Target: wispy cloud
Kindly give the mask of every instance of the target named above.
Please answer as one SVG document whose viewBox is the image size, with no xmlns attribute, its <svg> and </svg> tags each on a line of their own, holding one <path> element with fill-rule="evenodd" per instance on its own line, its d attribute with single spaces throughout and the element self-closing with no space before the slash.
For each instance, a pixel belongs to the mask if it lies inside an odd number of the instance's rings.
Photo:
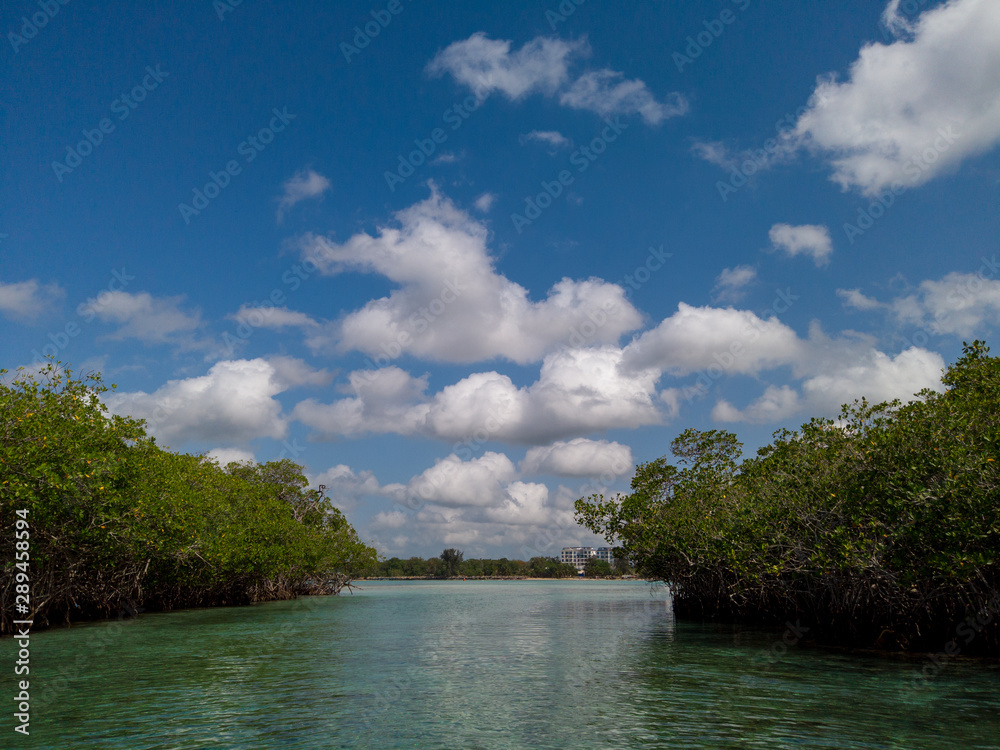
<svg viewBox="0 0 1000 750">
<path fill-rule="evenodd" d="M 487 213 L 492 207 L 497 197 L 495 194 L 487 192 L 478 197 L 473 204 L 476 209 L 483 213 Z"/>
<path fill-rule="evenodd" d="M 688 104 L 680 94 L 672 93 L 660 102 L 642 80 L 625 78 L 623 73 L 606 68 L 587 72 L 570 82 L 569 67 L 574 60 L 591 54 L 587 40 L 566 41 L 553 37 L 536 37 L 512 53 L 512 41 L 489 39 L 484 32 L 477 32 L 467 39 L 452 43 L 429 63 L 426 70 L 433 75 L 450 74 L 458 82 L 469 87 L 481 98 L 495 91 L 502 92 L 508 99 L 517 100 L 535 92 L 550 96 L 558 96 L 560 103 L 570 108 L 586 110 L 605 116 L 639 114 L 647 124 L 653 125 L 687 112 Z"/>
<path fill-rule="evenodd" d="M 0 282 L 0 315 L 17 320 L 30 320 L 38 317 L 55 303 L 64 297 L 64 290 L 56 284 L 41 284 L 38 280 L 32 279 L 27 281 L 8 283 Z"/>
<path fill-rule="evenodd" d="M 659 102 L 640 79 L 627 80 L 620 72 L 604 69 L 584 74 L 559 97 L 561 103 L 572 108 L 592 111 L 603 116 L 639 114 L 648 125 L 655 125 L 673 117 L 685 114 L 689 108 L 688 101 L 678 93 L 669 94 L 665 101 Z"/>
<path fill-rule="evenodd" d="M 705 161 L 725 169 L 729 169 L 736 166 L 737 160 L 722 142 L 718 141 L 696 141 L 692 146 L 691 150 L 698 157 Z"/>
<path fill-rule="evenodd" d="M 781 251 L 790 256 L 805 255 L 812 258 L 817 267 L 828 264 L 833 251 L 832 239 L 828 228 L 820 225 L 808 225 L 794 226 L 787 224 L 776 224 L 771 229 L 769 235 L 773 248 Z"/>
<path fill-rule="evenodd" d="M 99 299 L 88 304 L 87 310 L 103 322 L 119 324 L 119 329 L 109 336 L 115 340 L 135 339 L 148 344 L 171 344 L 185 349 L 202 348 L 209 345 L 205 342 L 197 343 L 193 335 L 203 324 L 200 312 L 196 310 L 183 310 L 182 306 L 186 300 L 185 296 L 165 297 L 156 297 L 146 292 L 133 294 L 121 291 L 103 293 Z"/>
<path fill-rule="evenodd" d="M 284 183 L 283 194 L 280 198 L 277 213 L 277 222 L 282 224 L 286 212 L 301 201 L 322 196 L 331 186 L 330 180 L 311 169 L 306 169 L 298 172 Z"/>
<path fill-rule="evenodd" d="M 741 265 L 733 268 L 724 269 L 717 278 L 713 291 L 716 301 L 727 302 L 737 302 L 745 296 L 747 286 L 754 282 L 757 277 L 757 269 L 747 265 Z"/>
<path fill-rule="evenodd" d="M 868 311 L 878 309 L 885 306 L 877 300 L 866 296 L 858 289 L 847 290 L 843 289 L 839 289 L 835 292 L 842 299 L 845 306 L 851 308 L 862 311 Z"/>
<path fill-rule="evenodd" d="M 553 153 L 557 150 L 571 146 L 571 140 L 557 131 L 535 131 L 521 135 L 519 139 L 522 144 L 529 142 L 539 143 L 547 147 Z"/>
<path fill-rule="evenodd" d="M 237 312 L 229 316 L 229 319 L 258 328 L 281 330 L 287 327 L 294 327 L 306 329 L 319 327 L 320 323 L 304 313 L 293 311 L 285 307 L 256 307 L 244 304 Z"/>
<path fill-rule="evenodd" d="M 912 293 L 900 295 L 888 302 L 881 302 L 865 295 L 859 290 L 837 290 L 837 294 L 844 300 L 845 306 L 863 311 L 882 309 L 892 315 L 899 324 L 918 326 L 937 335 L 971 336 L 985 327 L 1000 323 L 1000 281 L 982 277 L 982 274 L 952 272 L 939 279 L 922 281 Z"/>
<path fill-rule="evenodd" d="M 491 40 L 482 32 L 477 32 L 465 40 L 455 42 L 437 54 L 426 68 L 431 75 L 451 74 L 456 81 L 467 86 L 485 96 L 498 90 L 513 101 L 536 91 L 550 95 L 554 94 L 567 80 L 570 59 L 587 54 L 589 48 L 585 40 L 567 42 L 553 37 L 538 37 L 524 45 L 515 52 L 511 52 L 512 42 L 508 40 Z"/>
</svg>

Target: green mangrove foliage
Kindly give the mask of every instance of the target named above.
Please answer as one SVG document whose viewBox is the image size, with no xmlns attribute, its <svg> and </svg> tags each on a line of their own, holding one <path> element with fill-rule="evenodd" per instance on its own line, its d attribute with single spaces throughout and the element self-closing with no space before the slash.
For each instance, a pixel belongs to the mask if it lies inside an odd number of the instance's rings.
<svg viewBox="0 0 1000 750">
<path fill-rule="evenodd" d="M 342 514 L 328 503 L 322 490 L 310 490 L 299 466 L 286 459 L 262 464 L 234 463 L 224 468 L 202 457 L 178 454 L 162 449 L 146 434 L 143 421 L 109 414 L 100 397 L 107 391 L 99 376 L 74 378 L 70 371 L 50 365 L 38 377 L 20 376 L 11 385 L 0 384 L 0 522 L 6 550 L 14 549 L 16 519 L 27 517 L 29 534 L 29 565 L 18 567 L 13 555 L 4 555 L 0 570 L 1 632 L 9 632 L 12 619 L 33 619 L 36 628 L 45 624 L 109 616 L 138 610 L 248 603 L 312 593 L 335 593 L 347 580 L 378 562 L 375 551 L 361 542 Z M 13 618 L 18 573 L 26 567 L 30 578 L 30 612 Z"/>
<path fill-rule="evenodd" d="M 560 578 L 575 577 L 577 572 L 574 566 L 562 563 L 558 559 L 538 556 L 527 561 L 502 559 L 465 559 L 461 550 L 447 549 L 439 557 L 426 559 L 414 557 L 405 560 L 395 557 L 382 561 L 365 573 L 370 577 L 400 577 L 433 578 L 463 577 L 490 578 L 528 577 L 537 578 Z"/>
<path fill-rule="evenodd" d="M 584 574 L 589 577 L 611 577 L 614 573 L 611 565 L 606 561 L 595 558 L 591 558 L 585 563 L 584 570 Z"/>
<path fill-rule="evenodd" d="M 953 640 L 964 654 L 1000 654 L 1000 495 L 997 478 L 1000 461 L 1000 361 L 978 340 L 943 375 L 944 392 L 922 391 L 913 402 L 845 405 L 840 420 L 814 419 L 795 432 L 782 430 L 754 457 L 740 461 L 742 445 L 728 432 L 687 430 L 670 444 L 679 466 L 663 458 L 638 466 L 628 496 L 580 498 L 576 503 L 578 521 L 619 545 L 644 575 L 672 583 L 678 616 L 776 624 L 799 617 L 821 639 L 850 645 L 937 651 Z"/>
</svg>

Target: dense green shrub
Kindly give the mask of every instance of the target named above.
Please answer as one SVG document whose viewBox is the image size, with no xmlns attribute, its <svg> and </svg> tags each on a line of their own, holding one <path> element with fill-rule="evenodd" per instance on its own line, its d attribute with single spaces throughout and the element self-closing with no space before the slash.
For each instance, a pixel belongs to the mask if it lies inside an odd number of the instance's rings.
<svg viewBox="0 0 1000 750">
<path fill-rule="evenodd" d="M 456 561 L 453 573 L 448 570 L 442 555 L 441 557 L 425 559 L 414 557 L 404 560 L 394 557 L 382 561 L 367 572 L 368 577 L 434 577 L 443 578 L 451 576 L 470 577 L 521 577 L 544 578 L 564 578 L 577 576 L 577 572 L 574 566 L 562 563 L 558 559 L 536 556 L 529 561 L 501 559 L 461 559 Z M 462 555 L 460 550 L 445 550 L 445 554 L 450 552 Z"/>
<path fill-rule="evenodd" d="M 577 520 L 616 543 L 635 561 L 640 573 L 672 583 L 679 616 L 779 623 L 794 617 L 807 618 L 817 637 L 853 645 L 939 650 L 969 618 L 978 618 L 963 653 L 1000 653 L 1000 565 L 1000 494 L 997 475 L 1000 458 L 1000 363 L 981 342 L 974 342 L 944 375 L 945 392 L 923 391 L 910 404 L 858 402 L 844 408 L 840 420 L 814 419 L 795 432 L 783 430 L 753 458 L 740 461 L 742 445 L 728 432 L 686 430 L 671 446 L 680 468 L 663 458 L 638 466 L 629 495 L 612 498 L 594 496 L 577 501 Z"/>
<path fill-rule="evenodd" d="M 377 561 L 374 550 L 361 543 L 343 515 L 326 501 L 322 491 L 309 490 L 301 468 L 288 460 L 221 467 L 204 457 L 177 454 L 161 449 L 145 432 L 143 422 L 109 414 L 100 397 L 107 390 L 98 376 L 74 379 L 71 372 L 50 365 L 39 377 L 21 376 L 9 385 L 0 384 L 0 524 L 7 549 L 13 548 L 17 511 L 27 517 L 30 533 L 31 614 L 35 625 L 113 615 L 122 611 L 253 602 L 338 589 L 344 580 Z M 5 555 L 0 572 L 3 632 L 10 630 L 17 572 L 13 555 Z"/>
</svg>

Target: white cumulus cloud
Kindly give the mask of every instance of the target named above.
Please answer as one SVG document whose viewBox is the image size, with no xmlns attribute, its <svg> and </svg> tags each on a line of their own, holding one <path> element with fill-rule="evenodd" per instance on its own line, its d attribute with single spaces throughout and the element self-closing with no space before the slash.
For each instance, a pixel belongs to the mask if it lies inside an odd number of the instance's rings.
<svg viewBox="0 0 1000 750">
<path fill-rule="evenodd" d="M 940 379 L 945 362 L 938 353 L 914 347 L 904 351 L 894 357 L 872 348 L 864 349 L 860 347 L 848 357 L 842 356 L 846 348 L 840 341 L 833 349 L 841 351 L 841 356 L 817 357 L 814 362 L 802 362 L 799 367 L 811 369 L 811 375 L 802 382 L 801 394 L 789 386 L 768 386 L 763 395 L 741 411 L 725 400 L 720 400 L 713 409 L 712 418 L 725 422 L 777 423 L 797 414 L 834 416 L 838 413 L 840 406 L 864 397 L 873 403 L 898 399 L 906 402 L 923 389 L 942 390 Z"/>
<path fill-rule="evenodd" d="M 289 327 L 307 329 L 314 329 L 319 327 L 320 323 L 304 313 L 291 310 L 286 307 L 257 307 L 245 304 L 235 313 L 229 316 L 230 319 L 253 328 L 261 328 L 279 330 Z"/>
<path fill-rule="evenodd" d="M 610 344 L 641 324 L 641 314 L 630 304 L 621 286 L 598 279 L 576 280 L 565 278 L 556 283 L 541 301 L 530 300 L 528 290 L 497 272 L 487 244 L 488 229 L 434 190 L 430 198 L 396 214 L 399 227 L 383 227 L 373 236 L 362 232 L 339 244 L 317 235 L 306 238 L 302 252 L 328 274 L 356 271 L 377 273 L 399 285 L 386 297 L 373 300 L 326 329 L 324 334 L 310 337 L 309 344 L 317 349 L 332 347 L 393 359 L 404 353 L 430 360 L 453 362 L 476 362 L 500 357 L 519 363 L 535 362 L 557 347 L 572 340 L 576 331 L 594 329 L 587 343 Z"/>
<path fill-rule="evenodd" d="M 544 474 L 567 477 L 599 477 L 603 475 L 618 476 L 630 472 L 634 465 L 632 452 L 629 446 L 603 440 L 598 441 L 580 438 L 569 441 L 561 441 L 548 446 L 541 446 L 530 448 L 520 466 L 522 473 L 535 475 Z"/>
<path fill-rule="evenodd" d="M 865 396 L 871 403 L 899 398 L 905 402 L 919 391 L 927 388 L 938 390 L 942 388 L 940 380 L 945 364 L 940 354 L 912 346 L 894 357 L 874 349 L 865 356 L 859 357 L 807 379 L 803 385 L 803 396 L 812 409 L 832 413 L 841 405 Z"/>
<path fill-rule="evenodd" d="M 241 446 L 258 437 L 284 438 L 287 430 L 287 421 L 275 396 L 294 387 L 305 385 L 321 385 L 330 381 L 323 371 L 316 371 L 300 360 L 276 358 L 270 361 L 263 359 L 226 361 L 216 362 L 206 375 L 179 380 L 171 380 L 152 393 L 140 391 L 108 394 L 105 399 L 112 412 L 147 420 L 149 432 L 169 445 L 179 446 L 189 441 L 224 442 Z"/>
<path fill-rule="evenodd" d="M 771 385 L 767 388 L 763 394 L 746 408 L 741 411 L 725 400 L 718 401 L 712 410 L 711 417 L 717 421 L 726 422 L 741 422 L 772 423 L 779 422 L 795 414 L 799 409 L 799 398 L 798 393 L 787 385 L 779 387 Z"/>
<path fill-rule="evenodd" d="M 892 302 L 892 310 L 901 322 L 927 327 L 937 334 L 951 334 L 968 337 L 984 325 L 1000 323 L 1000 281 L 985 279 L 978 274 L 953 272 L 938 280 L 927 280 L 921 283 L 916 293 L 898 298 Z"/>
<path fill-rule="evenodd" d="M 426 376 L 416 379 L 398 367 L 388 367 L 373 371 L 354 371 L 349 376 L 349 383 L 344 389 L 350 396 L 325 405 L 311 398 L 300 403 L 293 409 L 293 417 L 316 430 L 318 434 L 328 436 L 343 435 L 347 436 L 368 433 L 392 433 L 410 435 L 418 433 L 424 422 L 427 410 L 425 403 Z"/>
<path fill-rule="evenodd" d="M 901 295 L 885 303 L 866 296 L 858 290 L 838 290 L 846 305 L 861 310 L 885 309 L 901 324 L 922 327 L 936 334 L 969 337 L 986 326 L 1000 323 L 1000 281 L 987 278 L 981 273 L 952 272 L 937 280 L 924 280 L 912 293 Z"/>
<path fill-rule="evenodd" d="M 494 440 L 525 444 L 541 444 L 609 429 L 657 424 L 662 420 L 656 398 L 657 370 L 643 369 L 627 371 L 621 367 L 622 350 L 611 347 L 598 349 L 564 350 L 545 357 L 537 382 L 525 387 L 517 387 L 509 376 L 493 371 L 474 373 L 428 397 L 425 393 L 427 378 L 414 378 L 395 366 L 376 371 L 355 372 L 350 375 L 349 397 L 326 404 L 308 400 L 297 405 L 292 416 L 325 437 L 373 432 L 421 435 L 447 441 Z"/>
<path fill-rule="evenodd" d="M 893 0 L 886 9 L 886 23 L 903 36 L 891 44 L 873 43 L 863 47 L 845 82 L 830 76 L 821 79 L 811 99 L 809 109 L 797 122 L 794 135 L 798 142 L 828 157 L 834 169 L 832 179 L 844 188 L 855 188 L 871 196 L 896 183 L 914 187 L 955 168 L 966 159 L 994 148 L 1000 139 L 1000 5 L 994 0 L 952 0 L 927 10 L 912 22 L 900 17 L 898 0 Z"/>
<path fill-rule="evenodd" d="M 504 500 L 506 491 L 505 486 L 515 479 L 516 473 L 514 465 L 506 455 L 487 451 L 480 457 L 464 461 L 453 453 L 412 479 L 409 486 L 412 495 L 424 501 L 447 507 L 464 507 L 475 506 L 486 507 L 499 505 Z"/>
<path fill-rule="evenodd" d="M 487 452 L 480 456 L 464 460 L 453 454 L 441 460 L 403 485 L 397 485 L 399 507 L 378 513 L 368 527 L 382 548 L 391 554 L 397 551 L 403 537 L 420 539 L 426 543 L 462 547 L 468 556 L 492 556 L 491 548 L 501 547 L 518 549 L 517 556 L 524 560 L 537 555 L 552 556 L 565 544 L 604 542 L 579 528 L 574 519 L 573 502 L 581 493 L 561 485 L 554 496 L 546 485 L 518 480 L 513 464 L 505 454 Z"/>
<path fill-rule="evenodd" d="M 730 373 L 753 374 L 796 361 L 802 354 L 802 343 L 795 331 L 775 318 L 762 319 L 752 312 L 730 308 L 695 307 L 680 302 L 677 312 L 654 328 L 647 331 L 626 347 L 624 360 L 627 367 L 640 368 L 656 368 L 680 377 L 717 365 Z"/>
<path fill-rule="evenodd" d="M 442 439 L 462 440 L 484 432 L 493 439 L 518 443 L 537 444 L 614 428 L 635 427 L 660 423 L 662 417 L 654 400 L 659 372 L 654 370 L 625 371 L 621 366 L 622 350 L 610 347 L 599 349 L 565 350 L 546 357 L 537 381 L 529 387 L 517 388 L 506 375 L 479 372 L 441 390 L 431 402 L 426 421 L 426 432 Z"/>
</svg>

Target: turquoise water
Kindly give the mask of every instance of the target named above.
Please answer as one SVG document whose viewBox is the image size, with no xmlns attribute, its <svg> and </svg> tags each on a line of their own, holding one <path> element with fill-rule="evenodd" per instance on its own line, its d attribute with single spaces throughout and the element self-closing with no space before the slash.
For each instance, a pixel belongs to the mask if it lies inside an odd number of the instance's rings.
<svg viewBox="0 0 1000 750">
<path fill-rule="evenodd" d="M 926 662 L 849 655 L 794 645 L 795 633 L 750 632 L 673 621 L 664 588 L 636 582 L 516 581 L 512 582 L 371 582 L 354 594 L 240 608 L 185 611 L 37 633 L 31 639 L 33 717 L 28 741 L 11 731 L 13 643 L 0 641 L 5 709 L 0 747 L 75 748 L 447 748 L 452 749 L 535 748 L 1000 748 L 1000 668 L 954 661 L 928 683 L 911 678 Z"/>
</svg>

